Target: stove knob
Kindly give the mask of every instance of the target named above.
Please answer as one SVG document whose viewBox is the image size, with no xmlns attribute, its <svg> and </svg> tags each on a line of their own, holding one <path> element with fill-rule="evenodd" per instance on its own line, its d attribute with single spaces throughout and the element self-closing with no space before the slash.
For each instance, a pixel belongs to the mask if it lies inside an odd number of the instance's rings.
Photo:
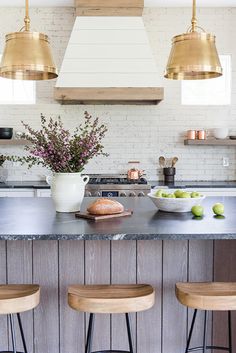
<svg viewBox="0 0 236 353">
<path fill-rule="evenodd" d="M 121 197 L 126 197 L 127 196 L 126 192 L 122 192 L 118 195 Z"/>
<path fill-rule="evenodd" d="M 143 192 L 139 192 L 138 197 L 144 197 L 145 195 L 145 193 Z"/>
<path fill-rule="evenodd" d="M 90 191 L 86 191 L 85 194 L 86 197 L 91 197 L 92 195 Z"/>
<path fill-rule="evenodd" d="M 102 192 L 98 191 L 94 193 L 94 196 L 99 197 L 101 197 L 101 193 Z"/>
<path fill-rule="evenodd" d="M 130 192 L 129 195 L 129 197 L 135 197 L 136 196 L 135 192 Z"/>
</svg>

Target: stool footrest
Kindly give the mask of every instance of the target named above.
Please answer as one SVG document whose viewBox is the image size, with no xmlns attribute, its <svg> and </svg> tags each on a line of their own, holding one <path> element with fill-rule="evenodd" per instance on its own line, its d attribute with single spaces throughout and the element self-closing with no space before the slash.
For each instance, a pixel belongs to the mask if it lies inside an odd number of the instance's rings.
<svg viewBox="0 0 236 353">
<path fill-rule="evenodd" d="M 130 351 L 124 351 L 116 349 L 111 349 L 113 350 L 109 349 L 104 351 L 100 351 L 90 352 L 93 353 L 130 353 Z"/>
<path fill-rule="evenodd" d="M 14 353 L 14 351 L 10 351 L 4 350 L 5 351 L 0 351 L 0 353 Z M 23 352 L 15 351 L 17 352 L 15 353 L 25 353 Z"/>
<path fill-rule="evenodd" d="M 214 346 L 206 346 L 207 351 L 209 349 L 217 350 L 230 351 L 230 348 L 226 347 Z M 198 347 L 189 348 L 187 351 L 187 352 L 191 352 L 201 350 L 203 350 L 204 347 L 202 346 L 200 346 Z"/>
</svg>

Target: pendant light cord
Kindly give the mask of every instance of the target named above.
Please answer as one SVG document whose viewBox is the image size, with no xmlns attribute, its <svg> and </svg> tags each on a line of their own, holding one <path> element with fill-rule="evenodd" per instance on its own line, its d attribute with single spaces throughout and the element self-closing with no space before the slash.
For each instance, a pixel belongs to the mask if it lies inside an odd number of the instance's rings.
<svg viewBox="0 0 236 353">
<path fill-rule="evenodd" d="M 29 31 L 30 29 L 30 25 L 29 10 L 29 1 L 27 0 L 25 0 L 25 16 L 24 20 L 25 24 L 25 31 Z"/>
<path fill-rule="evenodd" d="M 192 25 L 191 32 L 195 32 L 196 30 L 197 25 L 196 10 L 196 0 L 193 0 L 193 4 L 192 15 L 192 19 L 191 21 Z"/>
</svg>

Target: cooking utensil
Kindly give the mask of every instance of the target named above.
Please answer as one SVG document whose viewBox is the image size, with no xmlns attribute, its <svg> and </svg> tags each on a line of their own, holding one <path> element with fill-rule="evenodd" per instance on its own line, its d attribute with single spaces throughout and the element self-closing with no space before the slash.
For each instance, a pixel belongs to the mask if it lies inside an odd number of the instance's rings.
<svg viewBox="0 0 236 353">
<path fill-rule="evenodd" d="M 178 157 L 174 157 L 172 160 L 172 165 L 171 163 L 172 168 L 175 167 L 175 166 L 178 161 Z"/>
<path fill-rule="evenodd" d="M 164 157 L 162 156 L 160 156 L 159 159 L 159 164 L 161 168 L 165 168 L 166 164 L 166 161 Z"/>
<path fill-rule="evenodd" d="M 135 164 L 139 164 L 141 162 L 137 161 L 130 161 L 127 163 L 132 164 L 133 164 L 133 167 L 132 168 L 128 170 L 127 174 L 127 178 L 130 180 L 134 180 L 132 181 L 139 180 L 141 178 L 144 173 L 144 170 L 139 169 L 135 167 Z"/>
<path fill-rule="evenodd" d="M 0 139 L 11 139 L 13 135 L 13 128 L 2 127 L 1 129 L 0 127 Z"/>
</svg>

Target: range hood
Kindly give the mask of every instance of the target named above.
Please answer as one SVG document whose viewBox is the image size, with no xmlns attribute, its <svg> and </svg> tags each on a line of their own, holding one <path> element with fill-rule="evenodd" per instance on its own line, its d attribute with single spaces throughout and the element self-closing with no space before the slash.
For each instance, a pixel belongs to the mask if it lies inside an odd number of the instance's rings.
<svg viewBox="0 0 236 353">
<path fill-rule="evenodd" d="M 156 104 L 163 99 L 164 89 L 158 86 L 160 79 L 156 66 L 142 18 L 143 0 L 76 0 L 77 15 L 55 87 L 54 98 L 63 104 Z"/>
</svg>

